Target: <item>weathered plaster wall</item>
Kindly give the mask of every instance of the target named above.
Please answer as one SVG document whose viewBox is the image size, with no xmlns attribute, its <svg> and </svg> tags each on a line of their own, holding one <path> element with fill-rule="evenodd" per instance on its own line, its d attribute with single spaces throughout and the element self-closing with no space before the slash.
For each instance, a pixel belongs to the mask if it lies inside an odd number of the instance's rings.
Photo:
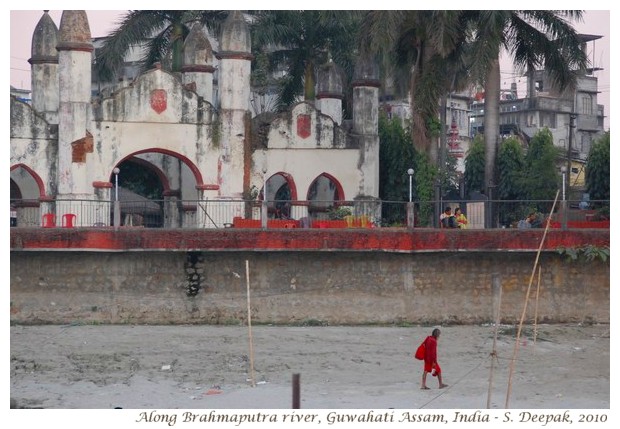
<svg viewBox="0 0 620 429">
<path fill-rule="evenodd" d="M 247 319 L 247 293 L 245 262 L 249 264 L 252 317 L 254 323 L 297 323 L 313 319 L 333 324 L 397 323 L 482 323 L 494 320 L 494 301 L 492 274 L 497 274 L 503 287 L 501 317 L 504 322 L 511 323 L 520 320 L 535 256 L 530 253 L 423 253 L 419 254 L 292 252 L 189 252 L 94 253 L 78 252 L 16 252 L 11 255 L 11 321 L 15 323 L 143 323 L 148 324 L 207 323 L 239 323 Z M 610 322 L 609 296 L 610 290 L 609 268 L 601 263 L 569 264 L 556 254 L 544 254 L 541 259 L 541 278 L 538 311 L 538 322 Z M 527 313 L 529 322 L 533 319 L 535 300 L 531 298 Z M 535 297 L 537 278 L 530 289 Z"/>
</svg>

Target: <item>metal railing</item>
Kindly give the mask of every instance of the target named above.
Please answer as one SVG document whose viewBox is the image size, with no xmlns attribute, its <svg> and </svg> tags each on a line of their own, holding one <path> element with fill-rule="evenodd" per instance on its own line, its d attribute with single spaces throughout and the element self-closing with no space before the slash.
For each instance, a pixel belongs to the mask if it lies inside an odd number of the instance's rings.
<svg viewBox="0 0 620 429">
<path fill-rule="evenodd" d="M 536 212 L 543 223 L 550 216 L 554 227 L 575 228 L 591 228 L 609 227 L 609 201 L 568 201 L 556 203 L 554 212 L 550 214 L 554 201 L 529 200 L 509 201 L 504 200 L 488 201 L 444 201 L 413 202 L 369 200 L 341 201 L 276 201 L 244 200 L 179 200 L 172 198 L 164 200 L 126 201 L 120 202 L 119 222 L 115 226 L 114 201 L 76 200 L 11 200 L 11 226 L 24 227 L 79 227 L 98 228 L 121 227 L 170 228 L 284 227 L 303 228 L 327 227 L 354 228 L 379 227 L 439 227 L 439 217 L 446 207 L 460 207 L 468 220 L 467 229 L 498 228 L 516 228 L 520 220 L 524 219 L 532 212 Z"/>
</svg>

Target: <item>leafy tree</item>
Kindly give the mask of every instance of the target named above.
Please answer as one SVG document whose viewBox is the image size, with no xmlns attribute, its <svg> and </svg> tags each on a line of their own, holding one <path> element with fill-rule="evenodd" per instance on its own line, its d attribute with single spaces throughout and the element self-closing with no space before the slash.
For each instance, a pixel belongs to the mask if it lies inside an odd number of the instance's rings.
<svg viewBox="0 0 620 429">
<path fill-rule="evenodd" d="M 438 173 L 436 167 L 432 164 L 427 155 L 416 151 L 411 143 L 411 138 L 408 131 L 402 125 L 399 119 L 388 119 L 382 114 L 379 118 L 380 156 L 380 198 L 384 201 L 382 217 L 384 222 L 388 224 L 401 223 L 406 217 L 404 204 L 398 204 L 397 208 L 388 202 L 395 202 L 408 201 L 409 185 L 409 177 L 406 171 L 410 168 L 414 168 L 412 195 L 417 207 L 416 218 L 416 224 L 424 226 L 432 225 L 433 215 L 434 184 Z"/>
<path fill-rule="evenodd" d="M 503 141 L 500 146 L 497 160 L 499 176 L 498 180 L 497 199 L 509 201 L 505 203 L 500 203 L 500 209 L 498 215 L 500 224 L 508 226 L 521 219 L 527 214 L 528 208 L 528 204 L 517 202 L 525 194 L 522 181 L 525 162 L 523 148 L 520 141 L 516 137 L 512 136 Z"/>
<path fill-rule="evenodd" d="M 142 164 L 127 160 L 120 164 L 119 182 L 119 186 L 130 190 L 140 195 L 153 200 L 163 200 L 163 186 L 157 174 Z"/>
<path fill-rule="evenodd" d="M 434 210 L 434 190 L 436 179 L 438 175 L 438 170 L 436 166 L 426 153 L 421 152 L 417 152 L 415 163 L 415 169 L 416 191 L 419 204 L 418 211 L 416 215 L 417 219 L 416 224 L 418 223 L 422 226 L 433 226 Z"/>
<path fill-rule="evenodd" d="M 406 88 L 410 98 L 412 117 L 411 139 L 417 150 L 428 153 L 433 161 L 437 161 L 436 140 L 437 135 L 433 135 L 432 128 L 438 114 L 439 101 L 448 91 L 458 89 L 457 83 L 464 82 L 456 77 L 465 69 L 459 68 L 460 51 L 466 39 L 464 15 L 461 11 L 380 10 L 366 12 L 360 31 L 360 44 L 362 51 L 374 53 L 380 56 L 387 75 L 397 82 L 407 82 Z"/>
<path fill-rule="evenodd" d="M 118 24 L 117 28 L 111 32 L 104 42 L 101 48 L 96 51 L 95 71 L 101 81 L 110 81 L 114 79 L 120 70 L 127 54 L 133 47 L 144 47 L 144 54 L 139 62 L 141 71 L 151 68 L 155 62 L 160 62 L 165 69 L 172 71 L 179 71 L 182 65 L 183 43 L 189 33 L 191 25 L 196 22 L 200 22 L 217 35 L 221 24 L 225 19 L 228 13 L 224 11 L 166 10 L 133 10 L 125 14 Z"/>
<path fill-rule="evenodd" d="M 269 11 L 256 11 L 252 31 L 255 53 L 265 52 L 269 57 L 270 71 L 285 70 L 284 76 L 279 81 L 277 104 L 279 109 L 284 109 L 292 104 L 302 95 L 307 100 L 315 100 L 316 69 L 331 59 L 344 70 L 347 76 L 351 76 L 357 51 L 355 47 L 360 14 L 354 11 L 331 10 L 327 11 L 309 10 L 273 10 Z"/>
<path fill-rule="evenodd" d="M 387 201 L 399 201 L 408 200 L 409 180 L 407 170 L 414 167 L 414 162 L 416 153 L 410 142 L 409 133 L 403 128 L 399 119 L 389 119 L 382 113 L 379 118 L 380 162 L 379 175 L 380 173 L 380 199 Z"/>
<path fill-rule="evenodd" d="M 521 186 L 523 191 L 522 198 L 528 200 L 554 200 L 560 186 L 561 178 L 556 167 L 556 161 L 558 157 L 558 148 L 553 145 L 553 136 L 548 128 L 544 128 L 536 133 L 530 141 L 528 149 L 524 159 L 525 163 L 525 167 L 521 181 Z M 552 204 L 537 203 L 536 208 L 541 212 L 545 213 L 549 212 Z"/>
<path fill-rule="evenodd" d="M 472 192 L 485 192 L 484 180 L 485 148 L 483 138 L 481 134 L 477 134 L 474 138 L 471 144 L 465 159 L 465 173 L 464 173 L 466 192 L 468 195 Z"/>
<path fill-rule="evenodd" d="M 472 48 L 471 75 L 485 83 L 485 106 L 484 131 L 486 151 L 485 170 L 485 184 L 495 183 L 495 166 L 498 143 L 499 121 L 500 71 L 499 59 L 502 49 L 508 53 L 517 67 L 530 73 L 537 69 L 544 68 L 557 88 L 562 91 L 574 85 L 578 74 L 587 67 L 587 55 L 582 51 L 579 36 L 568 20 L 581 20 L 582 11 L 530 10 L 515 11 L 507 10 L 476 11 L 471 15 L 476 29 Z"/>
<path fill-rule="evenodd" d="M 610 200 L 610 131 L 607 131 L 603 136 L 596 140 L 591 147 L 586 165 L 585 173 L 586 187 L 592 200 Z"/>
<path fill-rule="evenodd" d="M 380 151 L 379 164 L 379 197 L 385 202 L 382 206 L 382 222 L 388 225 L 402 222 L 406 217 L 404 205 L 400 204 L 394 205 L 389 202 L 408 201 L 409 181 L 407 170 L 414 167 L 415 151 L 410 142 L 409 133 L 403 128 L 399 119 L 389 119 L 382 113 L 379 117 L 379 147 Z"/>
<path fill-rule="evenodd" d="M 524 156 L 523 149 L 519 140 L 515 137 L 509 137 L 501 143 L 499 150 L 497 163 L 499 176 L 497 198 L 504 200 L 516 200 L 521 198 L 523 194 L 521 179 L 524 168 Z"/>
<path fill-rule="evenodd" d="M 269 60 L 268 55 L 264 52 L 259 52 L 254 57 L 251 73 L 251 81 L 253 97 L 250 101 L 251 102 L 255 112 L 258 114 L 265 112 L 273 111 L 271 103 L 268 96 L 269 92 L 269 88 L 272 82 L 271 81 L 269 70 Z"/>
</svg>

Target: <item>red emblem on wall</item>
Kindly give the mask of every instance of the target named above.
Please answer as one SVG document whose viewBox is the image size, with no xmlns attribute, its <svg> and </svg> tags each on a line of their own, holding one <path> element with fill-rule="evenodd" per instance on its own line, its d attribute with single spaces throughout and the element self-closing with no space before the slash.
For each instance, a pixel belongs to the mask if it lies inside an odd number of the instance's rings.
<svg viewBox="0 0 620 429">
<path fill-rule="evenodd" d="M 305 114 L 297 115 L 297 135 L 304 139 L 311 135 L 311 119 L 310 115 Z"/>
<path fill-rule="evenodd" d="M 156 89 L 151 92 L 151 96 L 150 103 L 153 110 L 160 114 L 167 109 L 167 94 L 165 90 L 161 89 Z"/>
</svg>

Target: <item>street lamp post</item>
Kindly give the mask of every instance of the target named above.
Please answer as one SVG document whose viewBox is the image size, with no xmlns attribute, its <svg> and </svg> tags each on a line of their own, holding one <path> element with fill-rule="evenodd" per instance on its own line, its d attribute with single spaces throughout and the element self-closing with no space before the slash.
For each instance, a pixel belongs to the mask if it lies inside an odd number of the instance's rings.
<svg viewBox="0 0 620 429">
<path fill-rule="evenodd" d="M 562 200 L 565 201 L 566 199 L 566 167 L 564 166 L 561 167 L 562 179 Z"/>
<path fill-rule="evenodd" d="M 407 172 L 409 176 L 409 201 L 411 204 L 412 200 L 412 179 L 414 172 L 413 168 L 409 168 L 407 171 Z"/>
<path fill-rule="evenodd" d="M 566 199 L 566 176 L 567 170 L 566 166 L 561 166 L 562 180 L 562 205 L 561 203 L 562 211 L 562 228 L 565 229 L 567 228 L 568 210 Z"/>
<path fill-rule="evenodd" d="M 115 175 L 115 189 L 114 212 L 114 226 L 117 230 L 120 225 L 120 211 L 119 194 L 118 177 L 121 170 L 117 167 L 112 170 Z"/>
<path fill-rule="evenodd" d="M 120 172 L 120 170 L 119 168 L 115 168 L 114 167 L 113 172 L 115 175 L 115 201 L 118 201 L 118 176 Z"/>
<path fill-rule="evenodd" d="M 263 167 L 262 171 L 263 175 L 263 199 L 261 207 L 261 228 L 267 228 L 268 215 L 267 196 L 267 168 Z"/>
<path fill-rule="evenodd" d="M 412 198 L 412 180 L 414 172 L 414 168 L 410 168 L 406 171 L 409 176 L 409 201 L 407 205 L 407 224 L 408 228 L 413 228 L 415 219 L 414 218 L 414 210 Z"/>
</svg>

